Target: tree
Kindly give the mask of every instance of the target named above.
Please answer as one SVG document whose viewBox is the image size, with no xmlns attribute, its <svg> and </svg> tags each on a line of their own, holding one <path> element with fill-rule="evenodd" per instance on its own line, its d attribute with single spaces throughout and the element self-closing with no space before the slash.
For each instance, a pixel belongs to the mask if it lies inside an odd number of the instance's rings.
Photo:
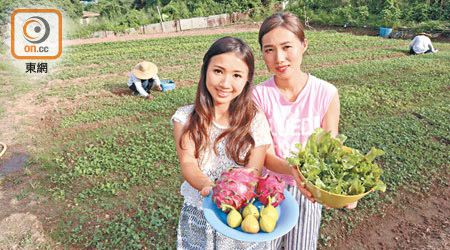
<svg viewBox="0 0 450 250">
<path fill-rule="evenodd" d="M 11 0 L 0 0 L 0 26 L 10 22 L 10 17 L 13 11 L 17 9 L 24 8 L 54 8 L 62 12 L 63 16 L 67 17 L 72 19 L 81 17 L 82 15 L 83 8 L 79 1 L 75 3 L 72 3 L 71 0 L 23 0 L 19 1 Z"/>
<path fill-rule="evenodd" d="M 192 17 L 191 16 L 190 12 L 185 2 L 186 1 L 174 0 L 162 8 L 162 13 L 166 14 L 172 19 L 180 19 Z"/>
<path fill-rule="evenodd" d="M 154 7 L 159 6 L 161 7 L 166 5 L 170 3 L 172 1 L 168 0 L 133 0 L 131 7 L 137 9 L 137 10 L 144 9 L 144 8 L 147 10 Z"/>
<path fill-rule="evenodd" d="M 118 2 L 100 1 L 98 4 L 99 11 L 102 18 L 106 18 L 111 19 L 118 18 L 122 16 L 122 14 L 126 14 L 127 11 L 126 10 L 124 7 L 120 6 Z"/>
</svg>

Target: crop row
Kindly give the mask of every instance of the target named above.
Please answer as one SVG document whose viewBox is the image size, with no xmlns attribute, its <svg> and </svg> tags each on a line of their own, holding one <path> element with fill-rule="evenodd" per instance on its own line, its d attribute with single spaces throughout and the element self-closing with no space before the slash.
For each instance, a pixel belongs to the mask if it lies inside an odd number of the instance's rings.
<svg viewBox="0 0 450 250">
<path fill-rule="evenodd" d="M 175 42 L 169 38 L 161 39 L 153 39 L 119 42 L 114 46 L 104 50 L 108 44 L 104 43 L 85 45 L 75 47 L 71 46 L 65 49 L 63 54 L 67 56 L 62 65 L 71 65 L 86 61 L 93 63 L 108 61 L 113 57 L 120 57 L 124 55 L 140 55 L 141 58 L 165 58 L 174 56 L 174 52 L 185 51 L 205 51 L 213 41 L 222 36 L 223 35 L 212 35 L 205 38 L 202 36 L 181 37 L 179 41 Z M 316 32 L 308 34 L 309 44 L 309 50 L 312 54 L 326 51 L 345 50 L 352 50 L 362 48 L 377 48 L 387 46 L 397 46 L 406 42 L 398 40 L 388 40 L 372 37 L 367 37 L 361 38 L 357 37 L 347 38 L 342 34 L 331 34 L 323 32 Z M 259 50 L 259 46 L 257 43 L 257 36 L 256 32 L 232 34 L 243 39 L 249 43 L 256 54 Z"/>
<path fill-rule="evenodd" d="M 367 109 L 377 109 L 376 101 L 384 101 L 383 105 L 389 105 L 389 109 L 403 103 L 407 100 L 415 101 L 412 97 L 418 94 L 434 94 L 440 91 L 442 81 L 449 80 L 445 72 L 449 65 L 448 62 L 443 61 L 437 64 L 435 60 L 429 60 L 427 55 L 419 58 L 407 57 L 362 62 L 337 66 L 314 70 L 309 70 L 312 74 L 335 83 L 342 93 L 343 106 L 350 109 L 344 109 L 343 116 L 347 110 L 350 114 L 354 108 Z M 160 98 L 170 98 L 179 93 L 168 92 L 162 95 L 157 95 L 154 102 L 142 104 L 142 100 L 136 100 L 127 98 L 116 100 L 110 104 L 99 104 L 85 103 L 61 122 L 64 127 L 68 121 L 89 122 L 105 119 L 119 115 L 132 115 L 136 112 L 141 112 L 143 105 L 147 111 L 154 105 L 158 106 Z M 96 83 L 89 86 L 103 88 L 102 82 L 116 87 L 125 86 L 126 79 L 117 78 L 113 81 L 99 78 Z M 255 82 L 263 81 L 268 78 L 268 74 L 255 77 Z M 196 80 L 199 72 L 190 72 L 190 79 Z M 99 111 L 96 106 L 101 105 L 104 109 Z M 174 75 L 181 75 L 177 70 Z M 345 100 L 352 104 L 347 106 Z M 397 73 L 403 71 L 402 76 Z M 442 54 L 448 54 L 445 50 Z M 176 96 L 175 100 L 180 100 Z"/>
</svg>

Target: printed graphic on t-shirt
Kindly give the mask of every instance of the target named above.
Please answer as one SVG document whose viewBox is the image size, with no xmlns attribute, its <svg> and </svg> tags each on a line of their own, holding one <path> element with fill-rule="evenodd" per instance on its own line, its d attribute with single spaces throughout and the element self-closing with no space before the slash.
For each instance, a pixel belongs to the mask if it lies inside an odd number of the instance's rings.
<svg viewBox="0 0 450 250">
<path fill-rule="evenodd" d="M 285 121 L 283 128 L 278 128 L 272 129 L 272 133 L 274 141 L 274 145 L 276 150 L 277 155 L 284 158 L 290 156 L 290 151 L 298 153 L 298 149 L 294 146 L 301 141 L 303 148 L 306 144 L 307 140 L 312 133 L 314 133 L 314 129 L 320 127 L 320 116 L 311 116 L 313 117 L 299 118 L 292 118 Z M 269 123 L 276 127 L 279 123 L 273 121 L 274 118 L 269 118 Z"/>
</svg>

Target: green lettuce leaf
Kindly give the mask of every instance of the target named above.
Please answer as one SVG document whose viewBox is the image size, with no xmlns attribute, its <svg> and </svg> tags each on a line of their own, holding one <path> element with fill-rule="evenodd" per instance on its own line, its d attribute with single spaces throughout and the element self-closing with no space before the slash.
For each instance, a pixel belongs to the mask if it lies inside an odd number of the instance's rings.
<svg viewBox="0 0 450 250">
<path fill-rule="evenodd" d="M 298 153 L 291 152 L 291 157 L 286 158 L 291 166 L 296 166 L 306 179 L 316 186 L 326 191 L 337 194 L 348 195 L 354 195 L 363 193 L 369 190 L 379 190 L 384 192 L 387 186 L 379 179 L 383 171 L 377 164 L 373 162 L 375 158 L 385 154 L 382 150 L 372 147 L 370 151 L 364 156 L 358 149 L 351 149 L 349 153 L 342 148 L 344 141 L 348 138 L 344 135 L 339 135 L 331 139 L 331 133 L 319 127 L 309 138 L 303 150 L 301 143 L 297 144 Z"/>
</svg>

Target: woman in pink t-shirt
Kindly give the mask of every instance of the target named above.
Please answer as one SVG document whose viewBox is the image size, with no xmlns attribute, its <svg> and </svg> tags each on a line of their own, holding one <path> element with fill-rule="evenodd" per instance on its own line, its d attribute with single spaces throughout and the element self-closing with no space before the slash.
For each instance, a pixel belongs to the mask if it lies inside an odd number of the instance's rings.
<svg viewBox="0 0 450 250">
<path fill-rule="evenodd" d="M 270 79 L 257 85 L 253 92 L 253 99 L 265 114 L 269 122 L 273 140 L 273 146 L 266 155 L 265 164 L 266 168 L 273 171 L 286 181 L 288 190 L 294 195 L 299 203 L 300 216 L 297 225 L 286 235 L 278 239 L 278 249 L 280 249 L 284 239 L 284 249 L 316 249 L 317 245 L 320 225 L 322 206 L 316 202 L 301 180 L 297 170 L 289 166 L 285 159 L 290 156 L 290 152 L 298 151 L 295 146 L 300 141 L 304 147 L 308 138 L 318 126 L 331 132 L 332 136 L 336 136 L 338 132 L 340 109 L 338 90 L 331 84 L 302 71 L 301 66 L 303 56 L 308 46 L 300 20 L 293 13 L 277 13 L 267 18 L 263 23 L 259 32 L 259 42 L 266 66 L 273 75 Z M 351 207 L 357 205 L 352 203 Z"/>
</svg>

